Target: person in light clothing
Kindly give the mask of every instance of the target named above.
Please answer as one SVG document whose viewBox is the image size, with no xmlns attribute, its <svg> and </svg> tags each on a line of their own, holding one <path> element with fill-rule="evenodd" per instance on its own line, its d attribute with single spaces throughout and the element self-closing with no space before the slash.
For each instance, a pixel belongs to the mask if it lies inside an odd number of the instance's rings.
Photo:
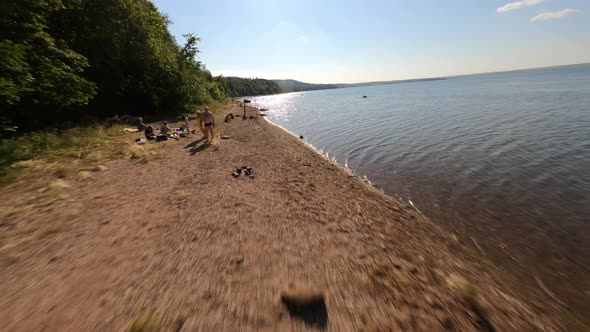
<svg viewBox="0 0 590 332">
<path fill-rule="evenodd" d="M 190 135 L 189 119 L 187 114 L 184 114 L 183 116 L 183 120 L 184 128 L 188 136 L 189 133 Z"/>
</svg>

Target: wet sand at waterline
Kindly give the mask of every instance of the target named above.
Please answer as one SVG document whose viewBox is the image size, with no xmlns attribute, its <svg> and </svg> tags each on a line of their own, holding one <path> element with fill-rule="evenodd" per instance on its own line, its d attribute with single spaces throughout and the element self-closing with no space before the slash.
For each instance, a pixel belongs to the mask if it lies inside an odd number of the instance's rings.
<svg viewBox="0 0 590 332">
<path fill-rule="evenodd" d="M 334 331 L 380 331 L 384 330 L 533 331 L 576 330 L 583 329 L 547 293 L 533 283 L 520 283 L 506 270 L 493 266 L 485 257 L 461 244 L 458 239 L 429 222 L 411 207 L 388 196 L 319 156 L 296 138 L 260 118 L 247 120 L 237 119 L 217 129 L 230 138 L 216 141 L 210 146 L 203 146 L 197 137 L 164 142 L 163 157 L 144 164 L 128 160 L 113 161 L 90 178 L 67 177 L 44 187 L 21 183 L 4 188 L 0 196 L 1 207 L 0 331 L 98 331 L 140 328 L 145 330 L 208 331 L 300 330 L 325 327 Z M 304 305 L 295 309 L 284 304 L 285 295 L 304 298 L 311 293 L 322 304 L 311 312 Z M 252 166 L 254 177 L 232 177 L 234 167 Z M 14 212 L 25 201 L 31 206 Z M 227 111 L 240 114 L 238 107 Z"/>
</svg>

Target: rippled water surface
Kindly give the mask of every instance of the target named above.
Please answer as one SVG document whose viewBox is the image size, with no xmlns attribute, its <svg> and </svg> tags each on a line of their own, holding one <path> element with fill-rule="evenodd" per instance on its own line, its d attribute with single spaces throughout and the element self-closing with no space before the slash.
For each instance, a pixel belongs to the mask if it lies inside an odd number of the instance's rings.
<svg viewBox="0 0 590 332">
<path fill-rule="evenodd" d="M 429 218 L 459 234 L 464 242 L 491 256 L 508 268 L 527 274 L 542 275 L 546 284 L 551 284 L 558 293 L 575 298 L 571 304 L 581 310 L 589 306 L 590 283 L 579 278 L 590 278 L 590 65 L 572 66 L 452 78 L 444 80 L 294 93 L 254 98 L 253 104 L 268 109 L 269 120 L 305 137 L 307 141 L 368 178 L 389 193 L 411 200 Z M 565 279 L 571 281 L 568 287 L 558 284 Z"/>
</svg>

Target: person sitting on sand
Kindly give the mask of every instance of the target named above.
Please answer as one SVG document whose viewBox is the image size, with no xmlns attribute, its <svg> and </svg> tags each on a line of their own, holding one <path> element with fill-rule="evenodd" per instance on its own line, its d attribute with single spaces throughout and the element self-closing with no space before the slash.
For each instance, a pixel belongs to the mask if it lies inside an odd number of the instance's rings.
<svg viewBox="0 0 590 332">
<path fill-rule="evenodd" d="M 167 137 L 163 139 L 165 139 L 170 138 L 178 140 L 179 139 L 179 135 L 176 131 L 169 128 L 167 122 L 168 121 L 163 121 L 160 128 L 160 132 L 158 136 L 163 136 Z"/>
<path fill-rule="evenodd" d="M 144 131 L 147 127 L 143 122 L 143 118 L 141 117 L 139 117 L 136 119 L 137 123 L 137 127 L 138 131 Z"/>
<path fill-rule="evenodd" d="M 136 128 L 124 128 L 123 131 L 131 133 L 144 131 L 147 127 L 143 122 L 143 119 L 140 117 L 136 118 L 135 117 L 134 121 L 136 124 Z M 120 121 L 118 117 L 117 117 L 111 121 L 114 123 L 119 123 Z"/>
<path fill-rule="evenodd" d="M 214 115 L 210 112 L 209 111 L 209 107 L 205 106 L 205 111 L 201 114 L 201 118 L 204 123 L 204 129 L 205 139 L 207 143 L 211 143 L 213 139 L 214 135 L 213 129 L 215 128 L 215 122 Z"/>
<path fill-rule="evenodd" d="M 154 130 L 152 126 L 147 126 L 144 132 L 146 139 L 151 140 L 156 139 L 156 134 L 155 136 Z"/>
<path fill-rule="evenodd" d="M 167 121 L 163 121 L 161 124 L 160 130 L 160 134 L 163 135 L 168 135 L 170 128 L 168 126 Z"/>
<path fill-rule="evenodd" d="M 180 136 L 178 132 L 174 129 L 170 129 L 168 132 L 167 137 L 178 140 Z"/>
</svg>

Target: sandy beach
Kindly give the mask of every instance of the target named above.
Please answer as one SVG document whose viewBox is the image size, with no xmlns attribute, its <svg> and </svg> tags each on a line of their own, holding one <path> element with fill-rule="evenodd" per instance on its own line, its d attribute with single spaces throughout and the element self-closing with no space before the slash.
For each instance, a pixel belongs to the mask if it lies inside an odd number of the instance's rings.
<svg viewBox="0 0 590 332">
<path fill-rule="evenodd" d="M 131 160 L 114 160 L 88 178 L 67 177 L 53 186 L 32 189 L 15 184 L 1 191 L 0 238 L 0 331 L 119 331 L 123 330 L 204 331 L 235 331 L 328 329 L 334 331 L 551 331 L 580 330 L 584 328 L 533 281 L 524 284 L 421 216 L 415 209 L 385 194 L 314 152 L 297 138 L 259 117 L 246 120 L 238 118 L 222 125 L 223 115 L 217 114 L 218 132 L 229 137 L 205 147 L 197 135 L 164 143 L 162 157 L 144 164 Z M 9 214 L 9 210 L 27 198 L 32 190 L 44 197 L 31 208 Z M 285 295 L 304 300 L 311 293 L 317 303 L 310 309 L 303 304 L 295 309 L 286 304 Z M 231 176 L 236 167 L 252 166 L 253 176 Z M 240 107 L 228 107 L 224 113 L 242 114 Z"/>
</svg>

